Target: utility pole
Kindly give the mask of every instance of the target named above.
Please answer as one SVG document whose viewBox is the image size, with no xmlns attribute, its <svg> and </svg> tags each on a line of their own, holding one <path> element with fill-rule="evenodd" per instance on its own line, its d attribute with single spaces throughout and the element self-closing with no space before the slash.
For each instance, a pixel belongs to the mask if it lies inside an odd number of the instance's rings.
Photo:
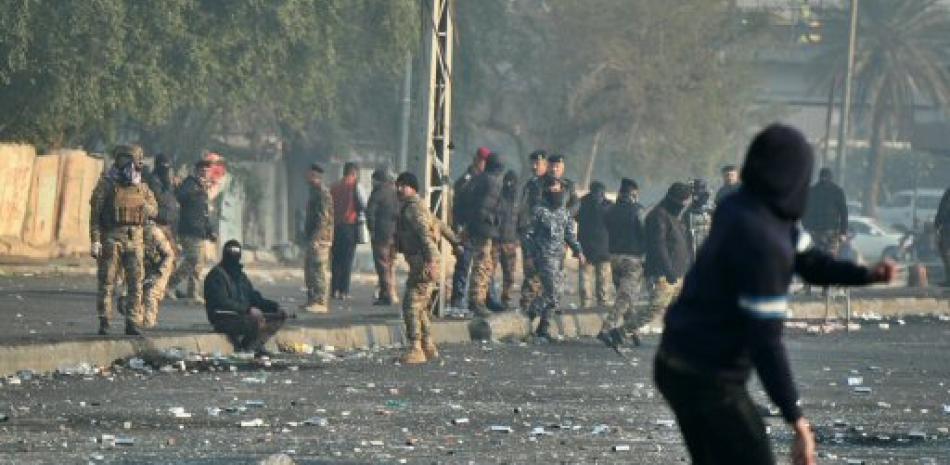
<svg viewBox="0 0 950 465">
<path fill-rule="evenodd" d="M 424 182 L 428 204 L 433 213 L 444 222 L 448 223 L 448 210 L 447 205 L 450 186 L 451 129 L 452 75 L 453 41 L 452 0 L 431 0 L 432 17 L 427 29 L 429 33 L 429 88 L 427 104 L 426 159 L 424 173 Z M 434 313 L 438 315 L 444 314 L 446 289 L 445 281 L 448 271 L 448 262 L 449 248 L 440 237 L 440 277 L 437 298 L 433 300 Z"/>
<path fill-rule="evenodd" d="M 840 120 L 839 124 L 836 167 L 837 174 L 840 186 L 844 189 L 846 181 L 845 170 L 846 170 L 847 142 L 850 137 L 850 116 L 852 101 L 853 75 L 854 59 L 857 35 L 857 24 L 859 4 L 859 0 L 851 0 L 851 10 L 848 51 L 844 93 L 842 101 L 842 106 Z"/>
<path fill-rule="evenodd" d="M 412 55 L 407 53 L 404 75 L 401 106 L 402 112 L 400 134 L 400 149 L 395 170 L 398 174 L 407 169 L 409 144 L 409 137 L 411 113 L 411 96 L 412 74 Z"/>
</svg>

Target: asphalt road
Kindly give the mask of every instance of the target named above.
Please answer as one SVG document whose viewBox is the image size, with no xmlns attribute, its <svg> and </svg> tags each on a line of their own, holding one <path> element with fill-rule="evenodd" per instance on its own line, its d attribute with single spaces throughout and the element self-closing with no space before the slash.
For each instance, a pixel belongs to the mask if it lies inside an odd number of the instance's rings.
<svg viewBox="0 0 950 465">
<path fill-rule="evenodd" d="M 204 365 L 195 372 L 142 372 L 123 367 L 95 375 L 56 375 L 33 378 L 0 387 L 0 412 L 10 417 L 0 424 L 0 463 L 37 464 L 86 463 L 164 463 L 217 464 L 252 463 L 279 451 L 292 454 L 298 463 L 626 463 L 685 464 L 685 453 L 669 412 L 651 385 L 651 361 L 657 339 L 650 337 L 645 347 L 630 351 L 626 360 L 588 339 L 541 345 L 517 343 L 445 347 L 442 362 L 419 367 L 404 367 L 393 364 L 397 349 L 279 357 L 268 368 L 247 362 L 221 360 L 213 372 Z M 821 463 L 950 464 L 950 361 L 950 323 L 930 319 L 913 321 L 884 330 L 867 321 L 857 333 L 816 336 L 794 333 L 788 336 L 789 349 L 803 396 L 803 406 L 821 436 Z M 784 463 L 790 436 L 780 418 L 768 418 L 777 452 Z M 112 447 L 97 442 L 105 433 L 134 443 Z M 871 393 L 856 393 L 847 378 L 858 378 Z M 192 414 L 190 418 L 175 418 L 173 408 Z M 261 426 L 238 426 L 259 419 Z M 752 392 L 765 401 L 756 383 Z"/>
</svg>

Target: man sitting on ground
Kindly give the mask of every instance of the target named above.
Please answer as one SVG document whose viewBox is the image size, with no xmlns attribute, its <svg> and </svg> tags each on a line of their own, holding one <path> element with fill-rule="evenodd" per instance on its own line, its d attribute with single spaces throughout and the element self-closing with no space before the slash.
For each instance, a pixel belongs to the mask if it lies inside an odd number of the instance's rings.
<svg viewBox="0 0 950 465">
<path fill-rule="evenodd" d="M 266 299 L 254 288 L 242 268 L 240 261 L 242 248 L 240 242 L 231 239 L 224 246 L 221 262 L 209 272 L 204 281 L 205 305 L 208 318 L 215 331 L 226 335 L 233 345 L 236 351 L 253 351 L 257 357 L 270 354 L 263 347 L 267 340 L 274 335 L 285 322 L 287 315 L 279 306 L 277 302 Z"/>
</svg>

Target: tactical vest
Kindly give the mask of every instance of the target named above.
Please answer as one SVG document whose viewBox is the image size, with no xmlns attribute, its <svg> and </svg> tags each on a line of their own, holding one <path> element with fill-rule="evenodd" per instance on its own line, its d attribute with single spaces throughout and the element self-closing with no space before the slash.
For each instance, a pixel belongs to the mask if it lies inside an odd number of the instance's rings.
<svg viewBox="0 0 950 465">
<path fill-rule="evenodd" d="M 140 186 L 120 186 L 116 185 L 113 203 L 116 224 L 120 226 L 141 226 L 145 225 L 147 219 L 146 210 L 146 198 Z"/>
</svg>

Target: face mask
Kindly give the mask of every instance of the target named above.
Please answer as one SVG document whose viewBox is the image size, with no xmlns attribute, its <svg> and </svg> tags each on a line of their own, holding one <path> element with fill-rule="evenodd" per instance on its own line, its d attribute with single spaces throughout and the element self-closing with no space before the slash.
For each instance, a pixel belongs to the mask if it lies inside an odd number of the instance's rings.
<svg viewBox="0 0 950 465">
<path fill-rule="evenodd" d="M 547 202 L 550 206 L 557 208 L 564 206 L 564 193 L 560 192 L 546 191 L 544 195 Z"/>
<path fill-rule="evenodd" d="M 224 264 L 232 266 L 240 264 L 242 250 L 240 246 L 236 245 L 230 245 L 224 249 L 224 252 L 222 260 Z"/>
<path fill-rule="evenodd" d="M 129 162 L 122 167 L 119 171 L 119 178 L 121 182 L 127 185 L 138 185 L 141 181 L 141 172 L 136 167 L 135 163 Z"/>
</svg>

